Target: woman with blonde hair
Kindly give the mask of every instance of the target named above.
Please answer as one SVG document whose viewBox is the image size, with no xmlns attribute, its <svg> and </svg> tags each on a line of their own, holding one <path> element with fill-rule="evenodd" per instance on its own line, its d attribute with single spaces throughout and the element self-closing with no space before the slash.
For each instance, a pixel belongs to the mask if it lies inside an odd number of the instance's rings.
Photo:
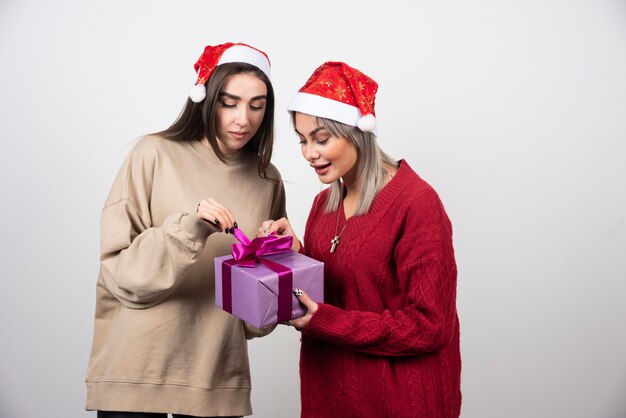
<svg viewBox="0 0 626 418">
<path fill-rule="evenodd" d="M 377 84 L 363 73 L 341 62 L 327 62 L 316 70 L 288 106 L 303 156 L 322 182 L 331 186 L 315 198 L 306 226 L 303 247 L 296 238 L 292 248 L 325 263 L 324 303 L 317 303 L 297 288 L 293 292 L 308 309 L 306 316 L 288 322 L 303 333 L 300 362 L 302 418 L 345 417 L 427 417 L 450 418 L 459 416 L 461 407 L 459 329 L 456 307 L 456 288 L 457 272 L 452 242 L 452 227 L 437 193 L 413 171 L 405 160 L 394 161 L 377 146 L 374 102 Z M 288 221 L 283 218 L 264 222 L 258 233 L 296 236 Z"/>
</svg>

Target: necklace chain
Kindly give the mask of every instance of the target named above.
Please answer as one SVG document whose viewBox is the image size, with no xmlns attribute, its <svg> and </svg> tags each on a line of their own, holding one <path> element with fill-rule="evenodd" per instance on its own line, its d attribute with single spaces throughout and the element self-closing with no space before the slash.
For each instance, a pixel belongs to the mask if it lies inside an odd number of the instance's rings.
<svg viewBox="0 0 626 418">
<path fill-rule="evenodd" d="M 330 253 L 335 253 L 337 247 L 340 243 L 340 238 L 344 231 L 345 231 L 347 224 L 347 218 L 340 232 L 338 234 L 338 227 L 340 215 L 342 209 L 341 205 L 338 209 L 337 214 L 336 226 L 335 230 L 335 234 L 331 241 Z"/>
<path fill-rule="evenodd" d="M 347 225 L 348 220 L 347 218 L 340 232 L 338 232 L 339 222 L 340 215 L 344 205 L 340 205 L 337 211 L 337 216 L 335 230 L 335 234 L 331 241 L 330 253 L 335 253 L 340 242 L 340 238 L 345 230 Z M 392 174 L 389 170 L 385 169 L 384 171 L 386 175 L 388 175 L 391 181 L 396 173 Z"/>
</svg>

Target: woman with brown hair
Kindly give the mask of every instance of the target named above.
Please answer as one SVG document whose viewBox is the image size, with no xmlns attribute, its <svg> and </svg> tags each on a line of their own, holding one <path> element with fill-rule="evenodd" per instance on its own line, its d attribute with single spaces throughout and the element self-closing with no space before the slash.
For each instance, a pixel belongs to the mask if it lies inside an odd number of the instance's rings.
<svg viewBox="0 0 626 418">
<path fill-rule="evenodd" d="M 285 197 L 280 174 L 270 162 L 273 139 L 274 93 L 269 79 L 270 63 L 265 53 L 248 45 L 228 43 L 207 47 L 195 65 L 199 77 L 180 116 L 168 129 L 142 138 L 134 147 L 118 174 L 101 213 L 101 266 L 98 280 L 93 344 L 86 381 L 88 410 L 98 410 L 98 418 L 188 416 L 210 417 L 251 415 L 250 378 L 246 339 L 267 334 L 271 329 L 259 330 L 226 313 L 214 305 L 214 257 L 228 254 L 233 240 L 228 234 L 236 225 L 250 235 L 264 219 L 285 217 Z"/>
</svg>

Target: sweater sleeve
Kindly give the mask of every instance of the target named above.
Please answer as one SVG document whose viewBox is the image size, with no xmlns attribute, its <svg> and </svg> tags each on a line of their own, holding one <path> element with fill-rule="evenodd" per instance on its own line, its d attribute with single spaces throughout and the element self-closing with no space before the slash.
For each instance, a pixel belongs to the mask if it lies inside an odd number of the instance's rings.
<svg viewBox="0 0 626 418">
<path fill-rule="evenodd" d="M 436 194 L 432 191 L 408 203 L 393 255 L 398 281 L 406 284 L 406 292 L 402 309 L 386 310 L 379 313 L 362 311 L 348 311 L 326 304 L 319 304 L 319 308 L 312 318 L 304 333 L 353 350 L 379 356 L 407 356 L 433 352 L 446 346 L 455 332 L 456 320 L 456 285 L 457 271 L 453 253 L 451 225 Z"/>
<path fill-rule="evenodd" d="M 123 304 L 131 308 L 146 308 L 160 303 L 176 290 L 201 252 L 208 236 L 217 230 L 191 214 L 181 212 L 172 214 L 159 226 L 154 226 L 150 214 L 150 200 L 152 181 L 157 156 L 155 151 L 139 143 L 130 154 L 118 174 L 101 215 L 101 277 L 106 288 Z"/>
</svg>

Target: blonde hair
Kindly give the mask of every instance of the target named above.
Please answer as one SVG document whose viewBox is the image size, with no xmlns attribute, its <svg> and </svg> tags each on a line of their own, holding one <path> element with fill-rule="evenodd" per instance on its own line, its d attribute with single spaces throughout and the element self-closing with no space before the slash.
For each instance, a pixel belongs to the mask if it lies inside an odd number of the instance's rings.
<svg viewBox="0 0 626 418">
<path fill-rule="evenodd" d="M 379 148 L 376 137 L 372 132 L 365 132 L 356 127 L 345 124 L 331 119 L 316 117 L 316 121 L 333 135 L 350 141 L 355 147 L 357 151 L 357 182 L 360 190 L 360 194 L 354 215 L 366 214 L 370 208 L 375 197 L 385 184 L 385 178 L 388 174 L 384 164 L 397 167 L 398 163 Z M 331 184 L 325 208 L 325 212 L 329 213 L 338 210 L 343 197 L 342 181 L 339 179 Z M 295 112 L 290 112 L 293 126 L 295 126 Z"/>
</svg>

